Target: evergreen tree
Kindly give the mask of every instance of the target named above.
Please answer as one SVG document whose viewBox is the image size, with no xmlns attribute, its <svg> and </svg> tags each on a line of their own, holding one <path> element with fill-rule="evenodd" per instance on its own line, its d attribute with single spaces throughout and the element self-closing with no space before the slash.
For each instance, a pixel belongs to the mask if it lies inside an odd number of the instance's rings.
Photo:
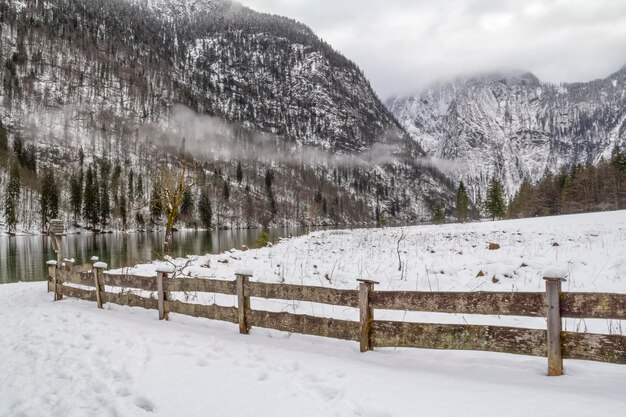
<svg viewBox="0 0 626 417">
<path fill-rule="evenodd" d="M 54 174 L 51 170 L 47 170 L 44 174 L 41 184 L 41 194 L 40 205 L 41 225 L 43 231 L 47 222 L 47 221 L 55 218 L 58 216 L 59 204 L 59 193 Z"/>
<path fill-rule="evenodd" d="M 533 191 L 533 187 L 530 181 L 525 177 L 520 187 L 520 188 L 510 202 L 508 207 L 507 216 L 509 218 L 516 218 L 527 217 L 531 215 L 532 202 L 534 198 Z"/>
<path fill-rule="evenodd" d="M 7 130 L 1 120 L 0 123 L 0 159 L 4 159 L 8 152 L 8 135 Z"/>
<path fill-rule="evenodd" d="M 434 212 L 433 213 L 432 222 L 435 224 L 443 224 L 445 221 L 445 214 L 444 209 L 442 205 L 438 204 L 435 208 Z"/>
<path fill-rule="evenodd" d="M 128 201 L 132 202 L 134 199 L 134 171 L 131 169 L 129 173 L 128 180 Z"/>
<path fill-rule="evenodd" d="M 82 167 L 81 169 L 81 174 L 73 174 L 70 178 L 70 203 L 72 210 L 75 224 L 79 220 L 82 204 Z"/>
<path fill-rule="evenodd" d="M 159 222 L 163 211 L 162 203 L 162 199 L 161 194 L 156 180 L 153 184 L 153 188 L 150 197 L 150 202 L 149 206 L 151 219 L 152 224 L 155 224 Z"/>
<path fill-rule="evenodd" d="M 622 151 L 620 147 L 616 144 L 613 150 L 612 149 L 611 163 L 620 174 L 626 172 L 626 152 Z"/>
<path fill-rule="evenodd" d="M 268 191 L 271 190 L 272 185 L 273 181 L 273 176 L 272 172 L 268 169 L 267 171 L 266 169 L 265 180 L 265 184 L 266 188 Z"/>
<path fill-rule="evenodd" d="M 181 215 L 188 217 L 192 214 L 194 204 L 192 194 L 190 188 L 188 188 L 184 191 L 183 200 L 180 210 Z"/>
<path fill-rule="evenodd" d="M 106 168 L 101 169 L 102 174 L 100 179 L 99 190 L 99 220 L 103 230 L 106 228 L 110 217 L 111 208 L 110 203 L 110 198 L 108 176 L 108 172 Z"/>
<path fill-rule="evenodd" d="M 126 229 L 127 221 L 127 203 L 126 194 L 122 192 L 120 196 L 119 202 L 119 206 L 120 220 L 121 218 L 123 228 Z"/>
<path fill-rule="evenodd" d="M 24 157 L 24 149 L 22 140 L 20 136 L 19 135 L 15 135 L 13 142 L 13 151 L 16 156 L 20 162 L 20 163 L 23 161 Z"/>
<path fill-rule="evenodd" d="M 266 172 L 264 180 L 268 197 L 270 204 L 270 212 L 272 216 L 272 220 L 278 212 L 277 203 L 274 196 L 272 188 L 274 177 L 272 172 L 268 169 Z"/>
<path fill-rule="evenodd" d="M 85 183 L 83 195 L 83 216 L 89 225 L 94 228 L 98 225 L 99 219 L 99 190 L 97 176 L 92 165 L 88 167 L 85 177 Z"/>
<path fill-rule="evenodd" d="M 622 203 L 622 196 L 625 192 L 623 184 L 626 174 L 626 152 L 622 151 L 616 143 L 612 153 L 610 164 L 614 171 L 613 178 L 613 192 L 615 208 L 620 209 L 624 207 Z"/>
<path fill-rule="evenodd" d="M 200 220 L 204 228 L 210 229 L 212 224 L 212 210 L 211 206 L 210 197 L 207 189 L 203 188 L 201 192 L 200 199 L 198 203 L 198 207 Z"/>
<path fill-rule="evenodd" d="M 226 202 L 228 202 L 230 197 L 230 187 L 228 182 L 226 181 L 224 182 L 223 191 L 223 197 Z"/>
<path fill-rule="evenodd" d="M 143 216 L 141 212 L 139 211 L 137 211 L 135 215 L 135 220 L 137 228 L 143 230 L 145 227 L 145 221 Z"/>
<path fill-rule="evenodd" d="M 11 166 L 5 194 L 5 219 L 9 233 L 15 233 L 18 221 L 18 216 L 20 192 L 20 179 L 19 164 L 14 160 Z"/>
<path fill-rule="evenodd" d="M 491 180 L 488 189 L 486 201 L 485 206 L 488 216 L 492 218 L 493 220 L 503 218 L 506 213 L 506 205 L 504 199 L 504 194 L 502 185 L 500 181 L 494 176 Z"/>
<path fill-rule="evenodd" d="M 538 215 L 545 216 L 558 214 L 560 209 L 561 192 L 559 188 L 562 187 L 563 183 L 559 185 L 556 180 L 554 174 L 548 170 L 546 170 L 542 179 L 537 186 L 537 191 L 535 200 L 533 201 L 534 209 L 533 215 Z"/>
<path fill-rule="evenodd" d="M 456 198 L 456 205 L 457 219 L 461 222 L 466 222 L 468 218 L 469 202 L 469 198 L 463 181 L 461 181 L 458 188 Z"/>
<path fill-rule="evenodd" d="M 36 149 L 33 145 L 29 145 L 23 152 L 23 158 L 20 162 L 23 167 L 29 170 L 34 173 L 38 172 L 37 171 L 37 158 Z"/>
<path fill-rule="evenodd" d="M 242 184 L 241 183 L 243 179 L 243 172 L 241 162 L 239 162 L 237 163 L 236 174 L 236 179 L 238 184 Z"/>
<path fill-rule="evenodd" d="M 140 174 L 137 179 L 137 184 L 135 192 L 136 196 L 139 200 L 139 201 L 143 201 L 144 197 L 144 193 L 142 176 Z"/>
</svg>

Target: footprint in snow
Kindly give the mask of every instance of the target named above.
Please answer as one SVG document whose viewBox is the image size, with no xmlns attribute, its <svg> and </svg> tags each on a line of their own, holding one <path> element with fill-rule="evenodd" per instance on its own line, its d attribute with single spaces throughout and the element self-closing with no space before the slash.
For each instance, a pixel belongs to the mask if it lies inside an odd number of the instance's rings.
<svg viewBox="0 0 626 417">
<path fill-rule="evenodd" d="M 134 401 L 134 404 L 139 408 L 151 413 L 155 411 L 155 407 L 153 403 L 149 400 L 144 397 L 136 397 Z"/>
<path fill-rule="evenodd" d="M 121 397 L 127 397 L 131 395 L 131 394 L 130 390 L 126 387 L 120 387 L 115 393 Z"/>
</svg>

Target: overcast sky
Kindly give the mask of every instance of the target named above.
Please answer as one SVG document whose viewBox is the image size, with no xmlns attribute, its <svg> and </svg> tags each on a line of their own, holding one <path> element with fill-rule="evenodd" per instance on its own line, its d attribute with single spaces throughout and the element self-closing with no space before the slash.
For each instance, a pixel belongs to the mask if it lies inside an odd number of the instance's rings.
<svg viewBox="0 0 626 417">
<path fill-rule="evenodd" d="M 607 76 L 626 64 L 626 0 L 554 0 L 534 1 L 512 0 L 238 0 L 242 3 L 256 10 L 292 17 L 306 24 L 335 48 L 357 63 L 365 72 L 382 99 L 394 94 L 408 94 L 434 82 L 468 74 L 506 70 L 529 70 L 543 80 L 552 82 L 583 81 Z"/>
</svg>

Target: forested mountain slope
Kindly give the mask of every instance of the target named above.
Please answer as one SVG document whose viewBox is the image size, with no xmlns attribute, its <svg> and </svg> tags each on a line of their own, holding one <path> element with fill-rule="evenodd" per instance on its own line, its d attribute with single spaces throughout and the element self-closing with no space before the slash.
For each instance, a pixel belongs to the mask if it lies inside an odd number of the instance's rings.
<svg viewBox="0 0 626 417">
<path fill-rule="evenodd" d="M 10 144 L 18 135 L 39 163 L 34 171 L 22 166 L 21 178 L 25 191 L 20 212 L 23 216 L 38 204 L 42 168 L 58 173 L 62 212 L 73 212 L 68 178 L 85 172 L 90 163 L 101 175 L 99 187 L 107 188 L 114 217 L 120 217 L 120 195 L 127 190 L 131 170 L 136 184 L 142 178 L 143 196 L 128 203 L 131 223 L 137 211 L 145 217 L 154 173 L 161 165 L 174 166 L 184 160 L 193 167 L 195 201 L 205 188 L 214 206 L 222 206 L 223 215 L 212 219 L 220 226 L 296 223 L 359 223 L 385 219 L 391 222 L 415 221 L 428 216 L 435 202 L 449 202 L 450 187 L 438 170 L 416 164 L 424 154 L 380 101 L 359 68 L 320 39 L 306 26 L 287 18 L 261 14 L 226 0 L 24 0 L 20 2 L 0 0 L 2 77 L 1 118 L 8 129 Z M 284 195 L 275 189 L 271 198 L 265 179 L 269 172 L 274 187 L 286 190 Z M 261 213 L 242 215 L 250 203 Z M 7 168 L 17 157 L 9 152 L 3 164 Z M 245 175 L 235 182 L 239 162 Z M 86 214 L 80 206 L 77 222 Z M 78 158 L 81 146 L 86 157 Z M 33 223 L 23 217 L 20 223 Z M 0 188 L 6 190 L 6 178 Z"/>
</svg>

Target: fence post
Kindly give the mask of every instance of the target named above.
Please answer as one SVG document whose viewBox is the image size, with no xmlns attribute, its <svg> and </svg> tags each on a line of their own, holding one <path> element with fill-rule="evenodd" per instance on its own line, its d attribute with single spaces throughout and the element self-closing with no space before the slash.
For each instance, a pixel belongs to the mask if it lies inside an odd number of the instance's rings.
<svg viewBox="0 0 626 417">
<path fill-rule="evenodd" d="M 102 274 L 105 268 L 107 268 L 107 264 L 103 262 L 94 262 L 92 272 L 94 277 L 94 281 L 96 289 L 96 295 L 97 307 L 101 309 L 103 308 L 103 304 L 106 302 L 105 297 L 105 291 L 104 278 Z"/>
<path fill-rule="evenodd" d="M 74 268 L 75 260 L 73 259 L 65 259 L 64 262 L 65 266 L 65 270 L 68 272 L 72 272 Z"/>
<path fill-rule="evenodd" d="M 158 304 L 159 320 L 168 320 L 168 312 L 166 311 L 165 304 L 168 298 L 167 295 L 167 279 L 169 278 L 169 274 L 175 272 L 175 268 L 171 266 L 160 266 L 156 268 L 157 276 L 157 282 Z"/>
<path fill-rule="evenodd" d="M 63 298 L 60 290 L 60 286 L 58 282 L 57 269 L 58 264 L 56 260 L 51 260 L 47 262 L 48 270 L 48 292 L 52 291 L 51 290 L 51 284 L 52 286 L 52 290 L 54 293 L 54 301 L 57 301 Z"/>
<path fill-rule="evenodd" d="M 236 284 L 238 304 L 239 329 L 241 334 L 249 334 L 249 328 L 246 315 L 250 307 L 250 300 L 246 293 L 246 287 L 250 279 L 253 275 L 251 271 L 239 271 L 235 273 L 236 277 Z"/>
<path fill-rule="evenodd" d="M 563 373 L 563 365 L 561 345 L 561 336 L 562 324 L 560 310 L 560 296 L 562 283 L 566 280 L 561 277 L 544 277 L 546 285 L 547 326 L 547 344 L 548 366 L 548 376 L 561 376 Z"/>
<path fill-rule="evenodd" d="M 360 331 L 359 335 L 360 345 L 360 351 L 364 352 L 372 350 L 371 339 L 370 335 L 371 331 L 371 325 L 374 318 L 373 310 L 370 306 L 370 293 L 374 291 L 374 285 L 379 283 L 371 280 L 357 279 L 360 282 L 359 287 L 359 305 Z"/>
</svg>

